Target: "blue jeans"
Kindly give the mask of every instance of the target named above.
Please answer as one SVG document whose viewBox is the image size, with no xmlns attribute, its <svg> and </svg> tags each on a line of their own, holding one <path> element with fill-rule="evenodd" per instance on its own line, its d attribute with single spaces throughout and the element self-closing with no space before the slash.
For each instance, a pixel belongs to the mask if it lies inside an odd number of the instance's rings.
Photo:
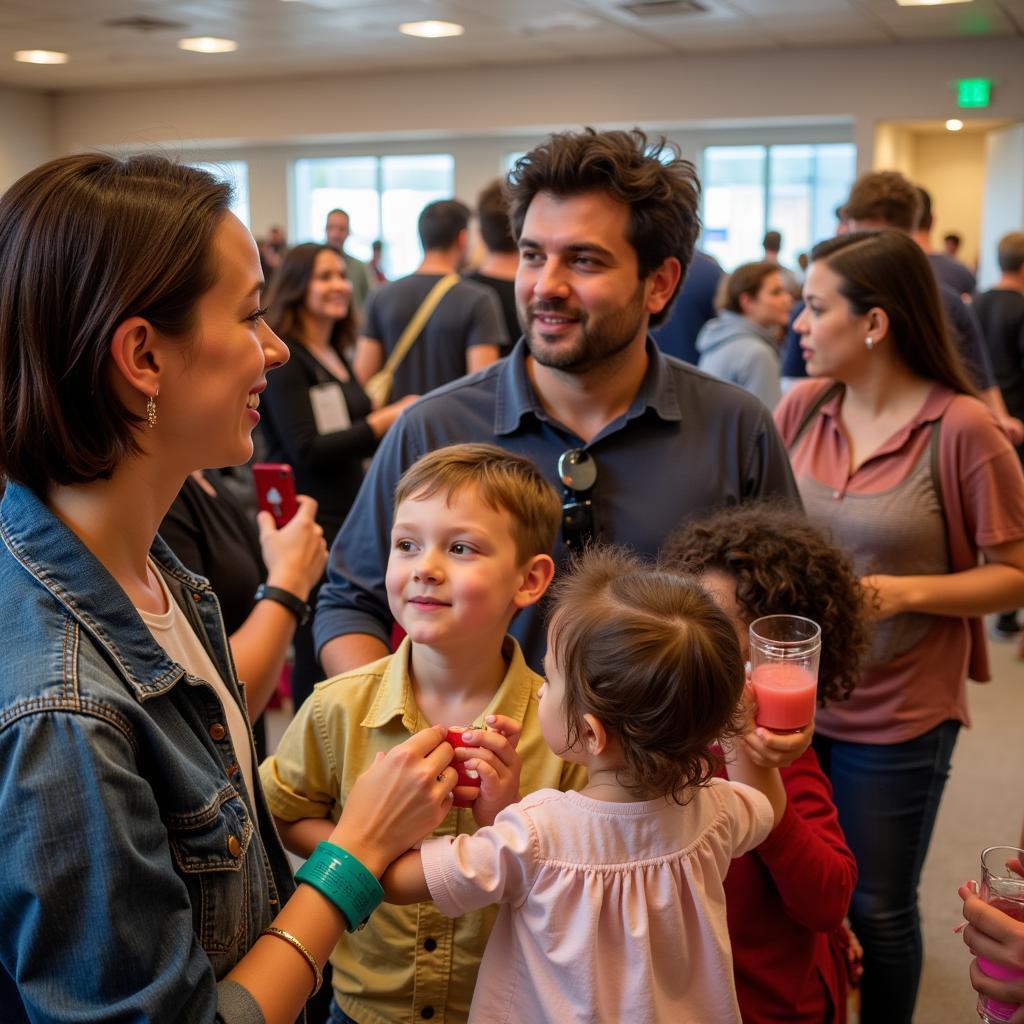
<svg viewBox="0 0 1024 1024">
<path fill-rule="evenodd" d="M 359 1024 L 351 1018 L 341 1009 L 336 1000 L 332 998 L 330 1005 L 330 1015 L 326 1024 Z"/>
<path fill-rule="evenodd" d="M 823 768 L 830 779 L 841 825 L 858 865 L 858 881 L 849 912 L 853 928 L 864 948 L 864 973 L 862 983 L 861 1024 L 910 1024 L 922 969 L 922 942 L 918 905 L 919 881 L 960 725 L 957 721 L 947 721 L 916 739 L 890 746 L 837 741 L 817 734 L 812 741 Z"/>
</svg>

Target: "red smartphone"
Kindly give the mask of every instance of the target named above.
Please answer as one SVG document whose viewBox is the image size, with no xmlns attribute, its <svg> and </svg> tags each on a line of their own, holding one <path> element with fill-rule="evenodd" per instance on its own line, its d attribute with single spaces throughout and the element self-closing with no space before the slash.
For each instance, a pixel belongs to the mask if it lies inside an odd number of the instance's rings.
<svg viewBox="0 0 1024 1024">
<path fill-rule="evenodd" d="M 284 464 L 254 464 L 252 468 L 259 509 L 271 513 L 278 528 L 283 527 L 296 513 L 298 509 L 294 477 L 291 466 Z"/>
</svg>

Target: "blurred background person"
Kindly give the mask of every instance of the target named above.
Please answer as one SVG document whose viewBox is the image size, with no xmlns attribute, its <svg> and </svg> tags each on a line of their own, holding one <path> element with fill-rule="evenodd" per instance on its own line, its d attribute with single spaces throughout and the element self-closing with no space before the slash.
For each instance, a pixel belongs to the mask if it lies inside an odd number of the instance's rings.
<svg viewBox="0 0 1024 1024">
<path fill-rule="evenodd" d="M 379 239 L 372 242 L 372 256 L 368 266 L 372 276 L 377 284 L 386 283 L 388 279 L 383 268 L 383 242 Z"/>
<path fill-rule="evenodd" d="M 781 233 L 775 230 L 768 230 L 763 239 L 764 261 L 774 264 L 778 270 L 785 288 L 795 299 L 800 297 L 800 284 L 794 272 L 780 263 L 779 257 L 782 245 L 782 238 Z"/>
<path fill-rule="evenodd" d="M 507 355 L 521 333 L 515 302 L 515 277 L 519 262 L 519 253 L 508 218 L 508 207 L 502 182 L 495 179 L 478 196 L 476 213 L 480 234 L 485 250 L 485 257 L 476 269 L 465 274 L 465 278 L 492 288 L 500 301 L 508 335 L 508 344 L 501 347 L 501 356 Z"/>
<path fill-rule="evenodd" d="M 263 272 L 265 284 L 269 284 L 273 274 L 279 266 L 287 247 L 285 235 L 280 225 L 270 225 L 266 237 L 258 243 L 261 267 Z"/>
<path fill-rule="evenodd" d="M 979 296 L 974 305 L 993 366 L 993 371 L 1009 414 L 1019 419 L 1024 419 L 1024 232 L 1012 232 L 1002 237 L 998 244 L 998 261 L 1002 276 L 993 288 Z M 1002 613 L 993 625 L 992 634 L 999 639 L 1011 639 L 1020 632 L 1019 610 Z M 1024 444 L 1016 448 L 1024 466 Z"/>
<path fill-rule="evenodd" d="M 344 342 L 357 332 L 357 316 L 352 305 L 352 290 L 340 252 L 327 245 L 307 242 L 287 252 L 267 297 L 267 322 L 288 348 L 292 358 L 269 381 L 261 402 L 261 429 L 266 446 L 266 461 L 292 465 L 298 491 L 314 498 L 318 504 L 316 516 L 328 545 L 332 542 L 356 496 L 363 477 L 363 461 L 373 455 L 380 438 L 414 397 L 374 411 L 344 354 Z M 295 661 L 292 684 L 296 709 L 321 677 L 312 644 L 311 622 L 299 628 L 295 638 Z"/>
<path fill-rule="evenodd" d="M 697 336 L 705 323 L 716 316 L 715 300 L 724 271 L 713 256 L 699 249 L 694 251 L 692 260 L 680 289 L 662 324 L 653 328 L 651 332 L 661 351 L 696 366 L 699 356 L 696 346 Z"/>
<path fill-rule="evenodd" d="M 345 264 L 347 276 L 352 286 L 352 290 L 357 311 L 364 309 L 369 294 L 372 289 L 371 274 L 366 264 L 345 251 L 345 246 L 350 234 L 350 219 L 348 213 L 341 209 L 335 208 L 328 212 L 325 225 L 325 243 L 340 253 Z"/>
<path fill-rule="evenodd" d="M 961 261 L 943 251 L 937 251 L 932 247 L 931 235 L 934 223 L 933 205 L 930 193 L 920 186 L 916 186 L 920 202 L 920 211 L 916 228 L 911 235 L 926 254 L 938 280 L 958 293 L 965 302 L 970 302 L 976 290 L 977 284 L 975 276 Z"/>
<path fill-rule="evenodd" d="M 721 283 L 718 301 L 719 315 L 702 327 L 696 343 L 699 354 L 699 368 L 720 378 L 737 384 L 754 394 L 771 410 L 781 400 L 779 345 L 793 305 L 793 298 L 784 283 L 778 265 L 767 261 L 741 265 Z"/>
<path fill-rule="evenodd" d="M 394 368 L 390 394 L 391 399 L 423 394 L 496 361 L 509 340 L 499 301 L 493 289 L 457 276 L 466 263 L 470 209 L 457 199 L 428 203 L 418 217 L 418 230 L 424 255 L 419 267 L 410 275 L 381 286 L 370 299 L 363 334 L 358 341 L 353 364 L 360 382 L 365 384 L 384 367 L 410 323 L 421 311 L 430 312 L 405 355 Z"/>
</svg>

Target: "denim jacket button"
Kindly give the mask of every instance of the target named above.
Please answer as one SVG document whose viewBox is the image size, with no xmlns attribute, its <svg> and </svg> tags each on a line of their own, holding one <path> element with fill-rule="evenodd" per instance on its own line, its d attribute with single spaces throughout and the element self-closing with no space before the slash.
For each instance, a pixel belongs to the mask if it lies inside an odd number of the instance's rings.
<svg viewBox="0 0 1024 1024">
<path fill-rule="evenodd" d="M 234 835 L 230 835 L 227 841 L 227 848 L 229 855 L 233 858 L 237 858 L 241 853 L 241 844 L 238 838 Z"/>
<path fill-rule="evenodd" d="M 202 594 L 193 591 L 191 594 L 192 598 L 195 603 L 200 603 L 202 600 Z"/>
<path fill-rule="evenodd" d="M 221 723 L 217 722 L 212 725 L 209 730 L 209 734 L 213 740 L 218 742 L 224 739 L 226 732 L 225 726 Z"/>
</svg>

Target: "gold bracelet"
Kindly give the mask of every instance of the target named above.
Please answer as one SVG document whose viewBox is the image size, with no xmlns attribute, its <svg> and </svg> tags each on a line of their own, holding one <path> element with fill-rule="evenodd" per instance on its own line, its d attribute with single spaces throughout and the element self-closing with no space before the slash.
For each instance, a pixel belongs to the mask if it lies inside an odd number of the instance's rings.
<svg viewBox="0 0 1024 1024">
<path fill-rule="evenodd" d="M 288 943 L 304 957 L 314 976 L 314 983 L 313 988 L 308 998 L 313 996 L 320 990 L 323 980 L 322 972 L 315 958 L 308 948 L 297 938 L 290 933 L 282 929 L 274 927 L 267 927 L 261 932 L 261 936 L 268 935 L 276 937 Z"/>
</svg>

